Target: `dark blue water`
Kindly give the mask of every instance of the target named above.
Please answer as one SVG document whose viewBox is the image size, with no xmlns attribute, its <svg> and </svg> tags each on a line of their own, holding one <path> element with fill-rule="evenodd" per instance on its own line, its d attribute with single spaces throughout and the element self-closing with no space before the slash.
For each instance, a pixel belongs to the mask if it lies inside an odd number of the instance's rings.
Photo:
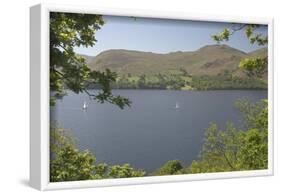
<svg viewBox="0 0 281 194">
<path fill-rule="evenodd" d="M 105 162 L 109 164 L 117 164 L 130 163 L 133 167 L 144 169 L 148 172 L 155 170 L 169 160 L 176 159 L 180 160 L 183 164 L 188 165 L 192 160 L 196 159 L 202 147 L 204 131 L 213 122 L 217 123 L 219 127 L 223 129 L 228 121 L 233 122 L 238 128 L 241 127 L 241 116 L 238 111 L 234 106 L 234 102 L 238 99 L 248 99 L 254 102 L 267 97 L 267 91 L 240 91 L 236 90 L 206 91 L 180 91 L 158 90 L 114 90 L 115 93 L 127 97 L 133 102 L 131 107 L 123 110 L 112 104 L 99 104 L 83 94 L 78 95 L 70 92 L 63 99 L 58 101 L 55 107 L 51 109 L 51 122 L 57 121 L 58 126 L 71 130 L 72 135 L 78 140 L 77 146 L 82 150 L 89 149 L 96 157 L 98 162 Z M 81 110 L 85 99 L 89 106 L 87 110 Z M 178 110 L 175 107 L 177 102 L 179 106 Z"/>
</svg>

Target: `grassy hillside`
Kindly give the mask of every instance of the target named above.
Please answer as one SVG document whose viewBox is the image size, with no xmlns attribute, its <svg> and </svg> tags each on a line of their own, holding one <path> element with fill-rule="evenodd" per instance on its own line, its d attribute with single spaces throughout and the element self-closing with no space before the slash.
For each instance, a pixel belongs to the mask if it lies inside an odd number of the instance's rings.
<svg viewBox="0 0 281 194">
<path fill-rule="evenodd" d="M 192 75 L 217 75 L 218 73 L 222 73 L 226 70 L 233 71 L 237 71 L 237 67 L 240 60 L 243 58 L 255 55 L 265 55 L 268 51 L 265 49 L 260 49 L 254 52 L 248 53 L 235 49 L 226 45 L 209 45 L 192 52 L 174 52 L 166 54 L 159 54 L 155 53 L 126 50 L 111 50 L 105 51 L 96 56 L 89 64 L 92 69 L 101 70 L 108 68 L 120 74 L 128 74 L 139 75 L 143 74 L 148 75 L 159 73 L 165 74 L 180 72 L 180 69 L 183 69 Z"/>
<path fill-rule="evenodd" d="M 147 88 L 170 89 L 266 89 L 266 80 L 250 79 L 239 70 L 238 65 L 241 59 L 248 57 L 267 56 L 267 49 L 263 48 L 249 53 L 247 53 L 225 45 L 207 45 L 195 51 L 187 52 L 181 52 L 181 51 L 164 54 L 160 54 L 149 52 L 145 52 L 119 49 L 115 50 L 107 50 L 92 58 L 87 56 L 87 62 L 91 69 L 103 71 L 107 68 L 117 73 L 119 76 L 118 80 L 114 87 L 119 88 Z"/>
</svg>

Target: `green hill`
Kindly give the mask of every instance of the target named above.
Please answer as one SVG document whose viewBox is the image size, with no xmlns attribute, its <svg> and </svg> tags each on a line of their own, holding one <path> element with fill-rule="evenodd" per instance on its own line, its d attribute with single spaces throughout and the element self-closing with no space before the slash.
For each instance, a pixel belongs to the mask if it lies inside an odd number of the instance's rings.
<svg viewBox="0 0 281 194">
<path fill-rule="evenodd" d="M 207 45 L 195 51 L 187 52 L 178 51 L 165 54 L 157 54 L 157 53 L 118 49 L 114 50 L 108 50 L 101 53 L 95 57 L 86 56 L 86 60 L 90 68 L 94 70 L 104 71 L 107 68 L 117 73 L 118 77 L 117 82 L 112 86 L 115 88 L 140 89 L 182 89 L 186 90 L 195 89 L 199 90 L 218 89 L 267 89 L 266 74 L 263 79 L 254 78 L 250 78 L 243 73 L 238 67 L 240 60 L 248 57 L 267 56 L 267 49 L 263 48 L 249 53 L 247 53 L 225 45 Z"/>
<path fill-rule="evenodd" d="M 148 75 L 152 75 L 160 73 L 163 74 L 175 74 L 183 70 L 187 71 L 190 75 L 217 75 L 218 73 L 222 73 L 226 70 L 233 72 L 239 71 L 237 68 L 239 61 L 243 58 L 255 55 L 264 55 L 267 53 L 267 49 L 263 48 L 250 53 L 246 53 L 226 45 L 207 45 L 195 51 L 187 52 L 181 52 L 181 51 L 164 54 L 160 54 L 149 52 L 144 52 L 128 50 L 108 50 L 101 53 L 94 58 L 89 62 L 89 66 L 93 69 L 98 70 L 104 70 L 108 68 L 122 75 L 125 74 L 139 75 L 143 74 Z"/>
</svg>

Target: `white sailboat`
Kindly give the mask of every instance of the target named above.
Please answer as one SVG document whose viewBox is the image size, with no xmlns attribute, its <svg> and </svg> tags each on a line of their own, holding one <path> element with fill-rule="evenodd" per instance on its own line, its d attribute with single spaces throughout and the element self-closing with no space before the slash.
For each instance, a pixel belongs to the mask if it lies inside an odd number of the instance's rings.
<svg viewBox="0 0 281 194">
<path fill-rule="evenodd" d="M 175 107 L 177 110 L 179 107 L 179 105 L 177 101 Z"/>
<path fill-rule="evenodd" d="M 86 100 L 85 102 L 84 100 L 83 107 L 82 106 L 83 110 L 86 110 L 88 107 L 87 102 L 86 104 Z"/>
</svg>

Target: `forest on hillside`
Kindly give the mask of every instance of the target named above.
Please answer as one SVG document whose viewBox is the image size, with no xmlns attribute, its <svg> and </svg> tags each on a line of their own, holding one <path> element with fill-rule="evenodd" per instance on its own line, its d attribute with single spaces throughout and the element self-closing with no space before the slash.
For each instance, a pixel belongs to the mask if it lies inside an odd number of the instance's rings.
<svg viewBox="0 0 281 194">
<path fill-rule="evenodd" d="M 245 76 L 243 77 L 233 76 L 229 71 L 225 71 L 223 74 L 213 75 L 202 75 L 192 76 L 187 74 L 186 72 L 174 74 L 165 74 L 147 75 L 143 74 L 139 76 L 130 74 L 124 75 L 117 77 L 116 81 L 111 84 L 112 89 L 146 89 L 179 90 L 233 90 L 238 89 L 245 90 L 243 89 L 258 90 L 263 90 L 267 89 L 267 83 L 264 79 L 253 77 L 249 77 Z M 88 85 L 88 89 L 100 89 L 100 86 L 97 84 Z"/>
</svg>

